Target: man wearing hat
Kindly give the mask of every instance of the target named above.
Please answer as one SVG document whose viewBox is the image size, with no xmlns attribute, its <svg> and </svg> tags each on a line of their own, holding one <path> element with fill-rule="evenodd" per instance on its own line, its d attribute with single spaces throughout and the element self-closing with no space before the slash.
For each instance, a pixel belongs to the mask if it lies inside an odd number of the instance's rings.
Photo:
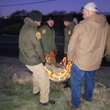
<svg viewBox="0 0 110 110">
<path fill-rule="evenodd" d="M 95 81 L 94 83 L 95 71 L 98 70 L 100 68 L 101 62 L 104 55 L 104 53 L 106 42 L 107 34 L 109 26 L 107 22 L 105 17 L 103 15 L 97 14 L 97 10 L 98 11 L 95 3 L 91 2 L 85 5 L 82 12 L 84 20 L 82 20 L 79 24 L 75 26 L 74 32 L 72 34 L 68 47 L 68 53 L 67 53 L 69 61 L 71 61 L 73 65 L 72 64 L 71 73 L 71 79 L 70 77 L 71 83 L 71 94 L 72 100 L 71 98 L 72 107 L 74 107 L 77 109 L 75 110 L 80 110 L 80 93 L 81 93 L 80 89 L 81 81 L 84 80 L 85 92 L 84 90 L 83 98 L 88 101 L 91 101 L 92 99 L 94 87 Z"/>
<path fill-rule="evenodd" d="M 64 56 L 61 62 L 62 64 L 65 59 L 67 62 L 67 55 L 68 45 L 69 41 L 74 29 L 75 25 L 73 21 L 73 16 L 69 14 L 65 15 L 63 19 L 64 21 Z M 69 85 L 69 80 L 65 82 L 64 83 L 64 88 L 68 87 Z"/>
<path fill-rule="evenodd" d="M 45 70 L 44 67 L 45 60 L 43 50 L 41 44 L 41 33 L 38 32 L 38 28 L 40 25 L 42 20 L 42 16 L 41 12 L 37 11 L 31 11 L 28 18 L 27 16 L 24 20 L 24 24 L 20 31 L 19 38 L 19 57 L 21 62 L 32 72 L 33 84 L 33 94 L 37 94 L 40 93 L 40 104 L 47 105 L 49 101 L 49 93 L 50 83 L 48 75 Z"/>
<path fill-rule="evenodd" d="M 68 14 L 70 15 L 66 14 L 68 15 L 65 15 L 64 20 L 64 27 L 65 25 L 64 32 L 64 38 L 65 36 L 64 43 L 64 53 L 66 57 L 67 54 L 68 44 L 71 36 L 73 32 L 75 24 L 73 23 L 73 19 L 72 15 Z"/>
<path fill-rule="evenodd" d="M 56 62 L 56 51 L 55 36 L 55 32 L 53 26 L 54 28 L 54 20 L 52 15 L 48 15 L 46 19 L 46 23 L 42 26 L 41 27 L 39 30 L 41 32 L 42 38 L 42 43 L 44 50 L 46 61 L 47 63 L 51 64 L 55 64 Z"/>
</svg>

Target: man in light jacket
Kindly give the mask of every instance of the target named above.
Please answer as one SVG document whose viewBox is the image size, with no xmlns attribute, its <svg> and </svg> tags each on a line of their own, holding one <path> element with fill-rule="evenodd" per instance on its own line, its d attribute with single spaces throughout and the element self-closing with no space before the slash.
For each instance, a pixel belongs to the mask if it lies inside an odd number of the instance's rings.
<svg viewBox="0 0 110 110">
<path fill-rule="evenodd" d="M 72 107 L 74 107 L 77 109 L 75 110 L 80 110 L 80 85 L 83 78 L 85 82 L 85 86 L 84 99 L 91 102 L 94 88 L 94 81 L 95 71 L 100 67 L 102 59 L 104 55 L 104 53 L 106 42 L 108 28 L 108 24 L 105 17 L 103 15 L 97 14 L 97 9 L 95 3 L 91 2 L 85 5 L 82 12 L 84 20 L 83 20 L 77 25 L 76 26 L 71 37 L 68 47 L 68 53 L 67 53 L 69 61 L 71 61 L 73 64 L 71 70 L 71 86 L 72 100 L 71 98 Z"/>
</svg>

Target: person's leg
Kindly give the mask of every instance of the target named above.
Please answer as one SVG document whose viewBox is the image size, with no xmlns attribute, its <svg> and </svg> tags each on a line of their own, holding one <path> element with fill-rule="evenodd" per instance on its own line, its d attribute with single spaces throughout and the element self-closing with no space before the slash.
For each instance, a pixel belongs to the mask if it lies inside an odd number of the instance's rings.
<svg viewBox="0 0 110 110">
<path fill-rule="evenodd" d="M 40 90 L 40 103 L 48 103 L 49 99 L 50 85 L 50 81 L 48 75 L 48 74 L 45 70 L 43 65 L 41 64 L 40 63 L 36 69 L 37 69 L 38 76 L 39 78 L 38 79 Z"/>
<path fill-rule="evenodd" d="M 64 88 L 70 88 L 70 78 L 66 80 L 63 84 L 64 84 Z"/>
<path fill-rule="evenodd" d="M 38 77 L 34 72 L 32 75 L 33 80 L 32 78 L 33 82 L 33 94 L 38 94 L 40 91 L 38 79 Z"/>
<path fill-rule="evenodd" d="M 95 71 L 88 71 L 90 72 L 86 72 L 84 78 L 85 76 L 85 88 L 84 99 L 88 101 L 91 101 L 92 100 L 93 92 L 95 84 L 94 78 L 95 76 Z"/>
<path fill-rule="evenodd" d="M 33 83 L 32 81 L 33 87 L 33 94 L 36 94 L 40 92 L 40 90 L 38 80 L 38 75 L 33 71 L 33 69 L 34 71 L 33 66 L 27 65 L 26 66 L 29 70 L 33 72 L 32 77 L 32 79 Z"/>
<path fill-rule="evenodd" d="M 84 72 L 79 69 L 76 65 L 73 65 L 71 71 L 71 79 L 70 77 L 71 85 L 71 94 L 72 98 L 71 102 L 72 100 L 72 105 L 76 108 L 78 108 L 80 105 L 80 88 L 81 82 L 84 76 Z"/>
<path fill-rule="evenodd" d="M 33 91 L 37 91 L 38 88 L 40 92 L 40 102 L 43 103 L 48 103 L 49 99 L 49 95 L 50 85 L 50 81 L 48 75 L 48 74 L 45 70 L 43 64 L 41 63 L 42 64 L 34 65 L 35 66 L 26 65 L 26 67 L 28 67 L 33 73 Z M 37 81 L 37 85 L 36 83 Z"/>
</svg>

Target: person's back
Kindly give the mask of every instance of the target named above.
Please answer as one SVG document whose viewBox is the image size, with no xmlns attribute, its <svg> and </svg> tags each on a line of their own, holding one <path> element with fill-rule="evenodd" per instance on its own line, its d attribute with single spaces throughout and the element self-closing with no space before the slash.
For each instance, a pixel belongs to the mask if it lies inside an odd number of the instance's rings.
<svg viewBox="0 0 110 110">
<path fill-rule="evenodd" d="M 70 51 L 69 51 L 72 55 L 71 47 L 73 51 L 73 45 L 74 45 L 76 45 L 74 49 L 75 53 L 73 62 L 81 68 L 79 69 L 86 70 L 95 70 L 99 68 L 101 63 L 105 48 L 106 42 L 107 32 L 108 24 L 104 16 L 100 15 L 95 15 L 93 16 L 92 16 L 80 22 L 75 28 L 74 32 L 73 32 L 75 37 L 77 37 L 77 35 L 79 36 L 77 40 L 74 44 L 71 42 L 76 38 L 74 37 L 72 37 L 70 43 L 69 47 L 68 47 Z M 77 30 L 77 34 L 76 32 Z"/>
<path fill-rule="evenodd" d="M 104 16 L 97 13 L 98 10 L 97 9 L 95 3 L 91 2 L 85 5 L 82 12 L 84 20 L 82 21 L 77 25 L 76 26 L 71 37 L 68 48 L 68 60 L 71 61 L 72 65 L 71 72 L 71 85 L 72 101 L 72 105 L 76 107 L 77 109 L 75 110 L 79 110 L 81 101 L 80 100 L 81 91 L 80 90 L 80 86 L 83 79 L 84 83 L 85 88 L 83 98 L 88 101 L 90 101 L 92 100 L 93 92 L 95 85 L 95 81 L 94 81 L 96 70 L 99 69 L 102 59 L 104 55 L 104 49 L 105 51 L 107 37 L 109 25 L 108 24 L 105 17 Z"/>
</svg>

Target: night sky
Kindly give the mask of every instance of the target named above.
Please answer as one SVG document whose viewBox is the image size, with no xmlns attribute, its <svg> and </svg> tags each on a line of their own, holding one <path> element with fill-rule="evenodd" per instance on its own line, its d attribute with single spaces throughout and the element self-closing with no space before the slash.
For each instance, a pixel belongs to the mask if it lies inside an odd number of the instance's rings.
<svg viewBox="0 0 110 110">
<path fill-rule="evenodd" d="M 68 12 L 72 11 L 79 12 L 82 6 L 83 6 L 88 2 L 92 1 L 96 3 L 98 9 L 102 12 L 110 12 L 110 0 L 0 0 L 0 16 L 5 16 L 6 14 L 6 16 L 11 14 L 13 12 L 24 9 L 28 11 L 36 9 L 36 10 L 40 10 L 43 14 L 47 14 L 54 11 L 64 11 Z"/>
</svg>

